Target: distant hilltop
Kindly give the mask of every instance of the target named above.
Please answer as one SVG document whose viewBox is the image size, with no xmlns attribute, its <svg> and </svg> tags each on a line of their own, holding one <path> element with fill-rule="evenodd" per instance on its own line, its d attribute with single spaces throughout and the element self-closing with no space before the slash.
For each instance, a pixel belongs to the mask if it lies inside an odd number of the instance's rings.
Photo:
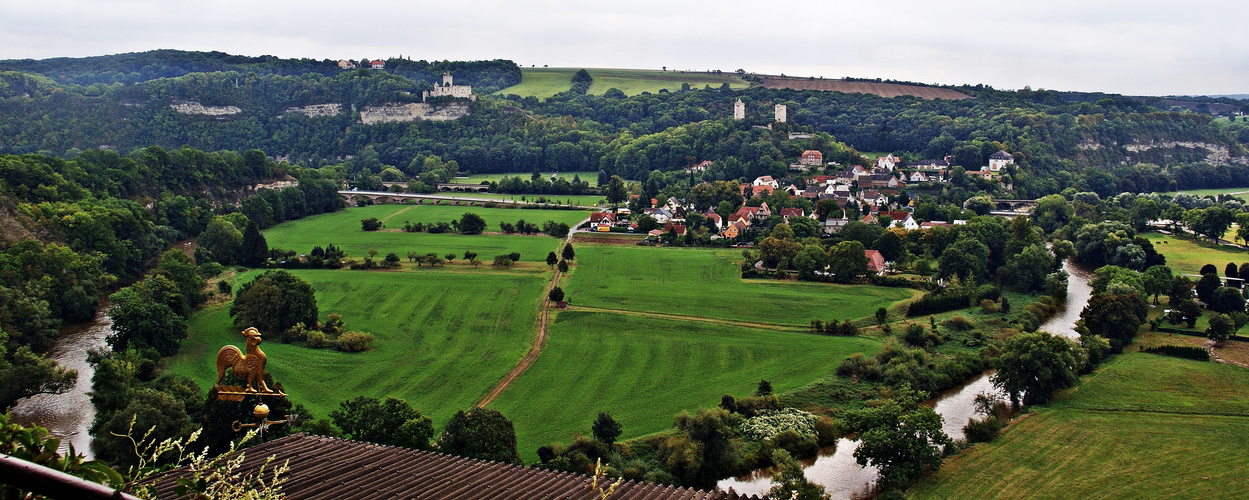
<svg viewBox="0 0 1249 500">
<path fill-rule="evenodd" d="M 813 90 L 872 94 L 888 98 L 909 95 L 925 99 L 948 99 L 955 100 L 972 98 L 971 96 L 961 92 L 945 88 L 924 85 L 895 83 L 866 80 L 852 80 L 792 77 L 780 76 L 761 76 L 763 87 L 774 89 Z"/>
</svg>

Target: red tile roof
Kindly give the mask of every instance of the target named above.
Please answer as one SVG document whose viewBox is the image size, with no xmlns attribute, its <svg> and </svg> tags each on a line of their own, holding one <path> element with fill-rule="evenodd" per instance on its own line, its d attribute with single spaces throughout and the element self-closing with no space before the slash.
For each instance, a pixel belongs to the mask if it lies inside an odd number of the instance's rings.
<svg viewBox="0 0 1249 500">
<path fill-rule="evenodd" d="M 868 260 L 867 266 L 870 272 L 878 272 L 884 269 L 885 261 L 882 255 L 876 250 L 865 250 L 865 254 Z"/>
<path fill-rule="evenodd" d="M 272 454 L 277 465 L 289 460 L 290 471 L 284 475 L 283 493 L 290 499 L 401 498 L 474 500 L 479 499 L 521 499 L 554 498 L 574 500 L 598 500 L 598 493 L 590 488 L 591 478 L 587 476 L 466 458 L 443 454 L 312 435 L 296 434 L 247 448 L 239 472 L 250 473 L 259 468 Z M 753 497 L 716 491 L 705 491 L 629 481 L 621 483 L 612 496 L 612 500 L 668 499 L 708 500 L 733 500 Z M 157 497 L 163 499 L 178 498 L 173 492 L 176 478 L 186 476 L 187 470 L 181 467 L 156 479 Z"/>
</svg>

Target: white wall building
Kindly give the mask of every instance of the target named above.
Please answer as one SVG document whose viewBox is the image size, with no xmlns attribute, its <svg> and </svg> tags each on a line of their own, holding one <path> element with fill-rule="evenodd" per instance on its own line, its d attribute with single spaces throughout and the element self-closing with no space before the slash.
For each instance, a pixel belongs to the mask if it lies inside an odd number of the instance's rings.
<svg viewBox="0 0 1249 500">
<path fill-rule="evenodd" d="M 785 123 L 787 120 L 787 107 L 782 104 L 777 104 L 774 109 L 775 109 L 775 121 L 781 123 Z"/>
<path fill-rule="evenodd" d="M 743 101 L 739 97 L 734 105 L 734 120 L 743 120 L 745 117 L 745 105 Z"/>
<path fill-rule="evenodd" d="M 443 97 L 463 98 L 475 101 L 475 97 L 472 93 L 471 86 L 465 85 L 454 85 L 452 76 L 447 71 L 443 76 L 443 81 L 441 85 L 435 85 L 432 91 L 425 91 L 422 95 L 423 101 L 430 98 Z"/>
</svg>

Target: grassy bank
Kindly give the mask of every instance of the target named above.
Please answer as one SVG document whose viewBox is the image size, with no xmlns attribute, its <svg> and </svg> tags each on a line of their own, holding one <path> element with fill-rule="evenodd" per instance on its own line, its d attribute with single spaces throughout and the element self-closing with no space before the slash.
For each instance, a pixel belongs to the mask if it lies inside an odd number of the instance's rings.
<svg viewBox="0 0 1249 500">
<path fill-rule="evenodd" d="M 977 446 L 947 461 L 940 471 L 912 489 L 913 498 L 1232 498 L 1240 496 L 1243 477 L 1249 473 L 1249 463 L 1242 458 L 1249 439 L 1249 370 L 1239 367 L 1132 352 L 1119 357 L 1085 379 L 1081 385 L 1012 425 L 997 441 Z"/>
</svg>

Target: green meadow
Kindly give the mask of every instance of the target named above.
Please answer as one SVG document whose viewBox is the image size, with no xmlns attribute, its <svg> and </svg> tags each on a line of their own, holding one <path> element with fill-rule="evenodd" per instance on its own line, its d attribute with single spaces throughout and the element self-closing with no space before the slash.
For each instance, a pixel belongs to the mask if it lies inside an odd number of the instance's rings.
<svg viewBox="0 0 1249 500">
<path fill-rule="evenodd" d="M 909 498 L 1237 498 L 1243 495 L 1242 483 L 1249 470 L 1244 453 L 1249 439 L 1249 370 L 1234 366 L 1131 352 L 1109 362 L 1066 395 L 1013 423 L 996 441 L 978 445 L 948 460 L 940 470 L 911 489 Z"/>
<path fill-rule="evenodd" d="M 456 410 L 470 408 L 517 363 L 533 340 L 540 296 L 549 277 L 544 273 L 516 273 L 501 271 L 423 273 L 334 270 L 297 270 L 292 272 L 314 286 L 322 321 L 331 313 L 341 314 L 351 330 L 370 333 L 376 337 L 372 350 L 353 354 L 268 341 L 261 346 L 268 358 L 267 368 L 294 401 L 305 404 L 318 418 L 327 418 L 340 402 L 357 396 L 400 397 L 431 417 L 440 428 Z M 205 388 L 215 384 L 215 352 L 225 344 L 243 345 L 240 328 L 234 326 L 224 306 L 198 312 L 189 323 L 190 334 L 179 353 L 170 360 L 170 371 L 188 376 Z"/>
<path fill-rule="evenodd" d="M 389 204 L 350 208 L 337 212 L 317 215 L 277 225 L 264 231 L 268 246 L 308 253 L 316 246 L 325 246 L 331 243 L 345 250 L 349 257 L 360 259 L 367 256 L 370 248 L 376 249 L 382 257 L 391 251 L 404 258 L 408 252 L 447 254 L 452 253 L 461 256 L 468 250 L 477 252 L 480 259 L 488 263 L 494 256 L 515 251 L 521 254 L 522 262 L 543 262 L 548 252 L 558 250 L 562 240 L 545 235 L 518 235 L 488 234 L 467 236 L 456 233 L 408 233 L 401 231 L 405 222 L 417 223 L 448 222 L 459 219 L 466 212 L 476 213 L 487 221 L 487 231 L 498 232 L 500 222 L 514 223 L 520 219 L 539 224 L 552 220 L 573 225 L 588 217 L 589 212 L 566 210 L 513 209 L 441 205 L 406 205 Z M 373 232 L 364 232 L 359 220 L 376 217 L 385 224 L 384 229 Z"/>
<path fill-rule="evenodd" d="M 859 319 L 872 316 L 879 307 L 891 308 L 897 302 L 913 298 L 917 292 L 906 288 L 891 288 L 866 285 L 841 285 L 811 282 L 757 280 L 741 280 L 737 262 L 741 260 L 741 250 L 725 249 L 717 250 L 606 245 L 581 245 L 577 250 L 577 262 L 563 287 L 569 303 L 576 306 L 659 312 L 680 315 L 789 325 L 806 328 L 813 319 Z"/>
<path fill-rule="evenodd" d="M 717 88 L 727 82 L 733 89 L 743 89 L 750 85 L 735 74 L 726 73 L 718 75 L 701 72 L 692 72 L 628 69 L 607 69 L 585 68 L 593 78 L 593 82 L 589 90 L 590 94 L 601 95 L 611 88 L 616 88 L 631 96 L 646 92 L 657 93 L 662 89 L 677 91 L 681 89 L 683 83 L 688 83 L 691 87 L 700 89 L 707 85 Z M 542 99 L 570 89 L 572 76 L 582 68 L 522 68 L 522 79 L 519 84 L 499 90 L 496 95 L 515 94 L 524 97 L 536 97 Z"/>
<path fill-rule="evenodd" d="M 608 411 L 624 428 L 623 440 L 665 430 L 679 411 L 715 406 L 725 393 L 744 397 L 754 391 L 760 378 L 769 380 L 777 392 L 798 388 L 835 369 L 842 359 L 856 352 L 872 354 L 879 350 L 879 340 L 861 337 L 838 337 L 745 328 L 736 326 L 601 312 L 559 311 L 550 326 L 548 341 L 536 363 L 518 379 L 491 406 L 515 421 L 520 453 L 528 461 L 535 459 L 537 447 L 555 442 L 568 442 L 575 433 L 590 435 L 590 425 L 599 411 Z"/>
<path fill-rule="evenodd" d="M 1234 262 L 1238 265 L 1249 260 L 1249 252 L 1231 247 L 1215 245 L 1208 240 L 1194 240 L 1190 238 L 1159 234 L 1150 232 L 1142 235 L 1153 244 L 1155 250 L 1166 257 L 1168 266 L 1176 273 L 1189 274 L 1197 274 L 1202 266 L 1206 264 L 1212 264 L 1217 266 L 1220 276 L 1228 262 Z"/>
</svg>

